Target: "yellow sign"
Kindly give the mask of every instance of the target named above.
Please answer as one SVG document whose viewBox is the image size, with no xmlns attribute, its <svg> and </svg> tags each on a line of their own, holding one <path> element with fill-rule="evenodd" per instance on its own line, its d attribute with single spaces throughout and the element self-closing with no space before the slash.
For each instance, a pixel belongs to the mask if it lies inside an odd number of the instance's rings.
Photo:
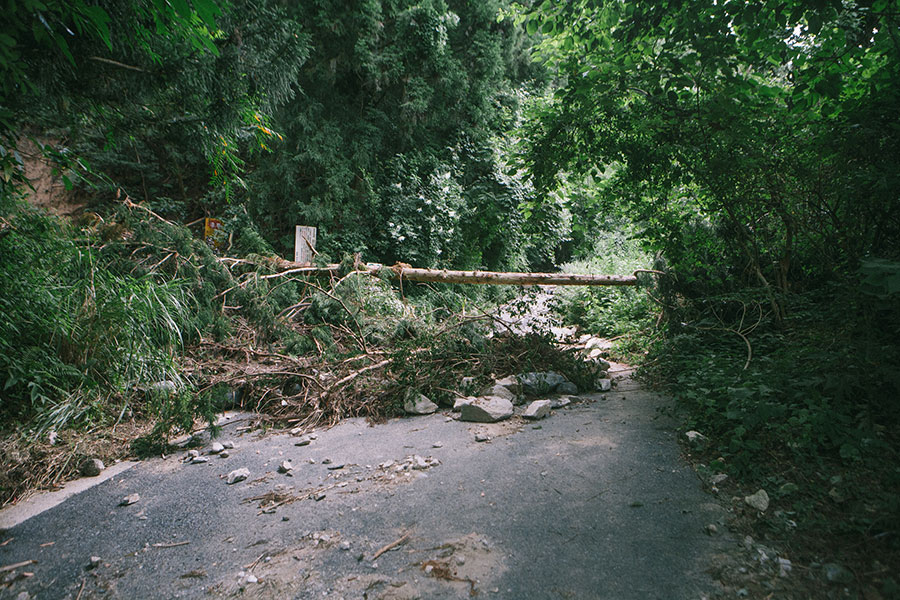
<svg viewBox="0 0 900 600">
<path fill-rule="evenodd" d="M 221 220 L 214 218 L 206 218 L 204 228 L 204 239 L 209 246 L 219 251 L 225 251 L 227 243 L 227 233 Z"/>
</svg>

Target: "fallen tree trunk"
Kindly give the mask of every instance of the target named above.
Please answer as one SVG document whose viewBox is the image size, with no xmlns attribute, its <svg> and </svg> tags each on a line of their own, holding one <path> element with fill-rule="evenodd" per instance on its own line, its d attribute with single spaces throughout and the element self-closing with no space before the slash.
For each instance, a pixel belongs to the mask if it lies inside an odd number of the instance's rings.
<svg viewBox="0 0 900 600">
<path fill-rule="evenodd" d="M 471 271 L 415 268 L 403 263 L 387 266 L 375 263 L 360 264 L 356 270 L 375 276 L 386 273 L 395 278 L 409 281 L 496 285 L 603 286 L 637 286 L 637 277 L 633 275 L 591 275 L 585 274 L 500 272 L 473 270 Z M 277 260 L 277 265 L 282 271 L 262 277 L 266 279 L 281 277 L 293 274 L 324 275 L 336 275 L 339 269 L 337 264 L 316 266 L 284 260 Z"/>
</svg>

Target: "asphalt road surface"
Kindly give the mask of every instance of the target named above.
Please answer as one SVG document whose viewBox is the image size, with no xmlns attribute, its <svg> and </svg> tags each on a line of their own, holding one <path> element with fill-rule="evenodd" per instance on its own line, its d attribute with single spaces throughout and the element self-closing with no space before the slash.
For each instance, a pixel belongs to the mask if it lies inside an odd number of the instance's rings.
<svg viewBox="0 0 900 600">
<path fill-rule="evenodd" d="M 236 432 L 243 423 L 227 425 L 218 440 L 236 443 L 227 459 L 212 455 L 205 464 L 184 464 L 185 451 L 169 458 L 144 461 L 0 534 L 0 568 L 24 561 L 37 561 L 0 574 L 0 598 L 28 599 L 153 598 L 350 598 L 661 599 L 700 599 L 717 591 L 708 571 L 717 553 L 734 540 L 705 534 L 706 525 L 722 521 L 724 513 L 680 455 L 673 423 L 661 410 L 670 402 L 623 377 L 610 393 L 585 395 L 537 423 L 515 418 L 491 425 L 458 422 L 447 412 L 395 420 L 372 427 L 362 420 L 348 420 L 329 430 L 318 430 L 309 445 L 297 446 L 298 436 Z M 248 479 L 228 486 L 224 476 L 240 467 L 250 470 Z M 292 461 L 291 475 L 277 472 L 284 460 Z M 138 502 L 120 507 L 124 496 L 139 494 Z"/>
</svg>

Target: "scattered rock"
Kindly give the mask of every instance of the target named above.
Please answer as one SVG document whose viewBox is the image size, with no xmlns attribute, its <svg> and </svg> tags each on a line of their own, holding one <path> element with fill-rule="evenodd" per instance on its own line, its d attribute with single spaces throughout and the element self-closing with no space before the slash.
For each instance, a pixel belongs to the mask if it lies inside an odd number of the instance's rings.
<svg viewBox="0 0 900 600">
<path fill-rule="evenodd" d="M 716 525 L 714 524 L 708 524 L 705 528 L 707 535 L 714 536 L 718 533 L 718 529 Z"/>
<path fill-rule="evenodd" d="M 196 456 L 191 459 L 190 463 L 193 464 L 201 464 L 209 462 L 209 458 L 205 456 Z"/>
<path fill-rule="evenodd" d="M 194 458 L 198 457 L 200 455 L 199 450 L 193 449 L 192 449 L 188 451 L 187 456 L 187 461 Z"/>
<path fill-rule="evenodd" d="M 300 447 L 310 445 L 312 440 L 308 437 L 304 437 L 297 441 L 294 445 Z"/>
<path fill-rule="evenodd" d="M 30 600 L 31 598 L 29 592 L 23 590 L 17 595 L 15 600 Z"/>
<path fill-rule="evenodd" d="M 787 577 L 792 569 L 792 564 L 790 560 L 786 558 L 780 557 L 777 560 L 779 568 L 779 577 Z"/>
<path fill-rule="evenodd" d="M 281 462 L 278 468 L 278 473 L 287 473 L 293 470 L 293 466 L 289 459 Z"/>
<path fill-rule="evenodd" d="M 247 479 L 250 475 L 249 469 L 245 468 L 241 468 L 232 471 L 228 474 L 226 480 L 226 484 L 231 485 Z"/>
<path fill-rule="evenodd" d="M 314 501 L 318 502 L 326 498 L 326 494 L 321 492 L 313 495 L 313 497 Z"/>
<path fill-rule="evenodd" d="M 140 499 L 139 493 L 136 493 L 125 496 L 118 506 L 126 506 L 131 505 L 137 503 Z"/>
<path fill-rule="evenodd" d="M 487 435 L 483 433 L 476 433 L 475 436 L 475 441 L 478 442 L 487 442 L 491 440 L 491 438 Z"/>
<path fill-rule="evenodd" d="M 827 563 L 822 565 L 823 572 L 827 580 L 832 583 L 843 584 L 849 584 L 853 582 L 855 578 L 853 574 L 848 569 L 837 563 Z"/>
<path fill-rule="evenodd" d="M 247 583 L 256 583 L 258 582 L 258 578 L 254 575 L 251 574 L 246 576 L 245 581 Z"/>
<path fill-rule="evenodd" d="M 442 442 L 438 441 L 439 442 L 435 442 L 432 444 L 432 448 L 442 448 L 443 445 Z"/>
<path fill-rule="evenodd" d="M 235 445 L 233 441 L 223 441 L 222 444 L 225 449 L 234 449 Z"/>
<path fill-rule="evenodd" d="M 607 378 L 601 378 L 596 381 L 595 387 L 597 391 L 606 392 L 610 391 L 612 387 L 612 380 Z"/>
<path fill-rule="evenodd" d="M 558 396 L 558 397 L 550 399 L 551 403 L 551 408 L 557 409 L 558 408 L 562 408 L 568 406 L 572 401 L 570 396 Z"/>
<path fill-rule="evenodd" d="M 728 475 L 723 473 L 718 473 L 710 478 L 710 485 L 718 485 L 728 479 Z"/>
<path fill-rule="evenodd" d="M 568 381 L 561 375 L 554 372 L 533 372 L 518 375 L 517 378 L 524 394 L 531 396 L 541 396 L 546 395 L 556 390 L 557 386 Z"/>
<path fill-rule="evenodd" d="M 230 452 L 226 449 L 219 453 L 218 456 L 221 458 L 226 458 L 230 456 Z"/>
<path fill-rule="evenodd" d="M 221 443 L 217 442 L 213 442 L 210 447 L 209 452 L 211 454 L 218 454 L 225 450 L 225 446 Z"/>
<path fill-rule="evenodd" d="M 690 431 L 686 431 L 684 435 L 690 445 L 696 449 L 704 448 L 708 440 L 706 436 L 699 432 L 692 430 Z"/>
<path fill-rule="evenodd" d="M 322 464 L 325 465 L 329 465 L 333 462 L 332 461 L 330 458 L 326 458 L 322 460 Z"/>
<path fill-rule="evenodd" d="M 552 403 L 550 400 L 536 400 L 531 403 L 522 414 L 523 418 L 534 420 L 542 419 L 543 418 L 550 414 Z"/>
<path fill-rule="evenodd" d="M 577 395 L 579 391 L 577 385 L 569 381 L 565 381 L 556 386 L 555 392 L 557 393 L 571 395 Z"/>
<path fill-rule="evenodd" d="M 55 431 L 50 431 L 48 434 L 48 443 L 51 445 L 55 445 L 58 441 L 58 433 Z"/>
<path fill-rule="evenodd" d="M 95 568 L 99 567 L 102 561 L 101 557 L 97 556 L 91 556 L 90 561 L 87 567 L 89 569 L 95 569 Z"/>
<path fill-rule="evenodd" d="M 346 541 L 342 541 L 339 545 L 339 548 L 343 551 L 348 551 L 352 548 L 350 542 L 345 540 Z"/>
<path fill-rule="evenodd" d="M 474 422 L 484 422 L 488 423 L 495 422 L 506 419 L 512 416 L 514 412 L 512 403 L 506 399 L 494 396 L 476 398 L 475 401 L 462 405 L 460 420 Z"/>
<path fill-rule="evenodd" d="M 408 394 L 404 404 L 404 411 L 409 414 L 420 415 L 424 415 L 431 414 L 438 410 L 438 406 L 423 394 L 417 393 Z"/>
<path fill-rule="evenodd" d="M 86 458 L 80 466 L 80 471 L 83 476 L 91 477 L 99 475 L 101 471 L 105 469 L 105 466 L 101 459 L 94 458 Z"/>
<path fill-rule="evenodd" d="M 337 470 L 343 469 L 345 465 L 344 463 L 338 463 L 336 464 L 332 464 L 327 467 L 327 469 L 332 471 Z"/>
<path fill-rule="evenodd" d="M 749 506 L 761 512 L 765 512 L 769 505 L 769 499 L 768 495 L 764 489 L 761 489 L 753 494 L 744 497 L 744 502 Z"/>
</svg>

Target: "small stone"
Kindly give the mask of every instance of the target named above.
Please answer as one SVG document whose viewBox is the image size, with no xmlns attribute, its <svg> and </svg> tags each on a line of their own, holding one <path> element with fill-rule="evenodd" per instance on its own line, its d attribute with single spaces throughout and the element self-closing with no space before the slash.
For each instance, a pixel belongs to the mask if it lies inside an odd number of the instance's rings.
<svg viewBox="0 0 900 600">
<path fill-rule="evenodd" d="M 314 458 L 310 457 L 306 459 L 309 464 L 316 464 L 316 460 Z"/>
<path fill-rule="evenodd" d="M 58 433 L 55 431 L 50 431 L 48 434 L 48 443 L 51 445 L 55 445 L 58 441 Z"/>
<path fill-rule="evenodd" d="M 533 425 L 532 428 L 532 430 L 540 430 L 542 429 L 542 425 Z"/>
<path fill-rule="evenodd" d="M 87 568 L 90 569 L 94 569 L 100 566 L 100 565 L 102 561 L 101 557 L 97 556 L 92 556 L 91 555 L 89 564 Z"/>
<path fill-rule="evenodd" d="M 325 493 L 321 493 L 321 492 L 314 495 L 313 498 L 316 502 L 318 502 L 326 498 Z"/>
<path fill-rule="evenodd" d="M 769 499 L 768 495 L 764 489 L 761 489 L 751 495 L 745 496 L 744 501 L 747 505 L 761 512 L 765 512 L 769 506 Z"/>
<path fill-rule="evenodd" d="M 442 442 L 438 441 L 439 442 L 435 442 L 432 444 L 432 448 L 442 448 L 443 445 Z"/>
<path fill-rule="evenodd" d="M 560 396 L 550 400 L 551 402 L 551 408 L 556 409 L 565 407 L 571 404 L 572 399 L 568 396 Z"/>
<path fill-rule="evenodd" d="M 326 458 L 322 460 L 322 464 L 327 465 L 331 464 L 332 462 L 333 461 L 329 458 Z"/>
<path fill-rule="evenodd" d="M 786 558 L 778 557 L 777 561 L 779 568 L 779 577 L 787 577 L 792 569 L 792 564 L 790 560 Z"/>
<path fill-rule="evenodd" d="M 606 392 L 610 391 L 612 387 L 612 383 L 611 379 L 605 378 L 601 378 L 596 381 L 595 387 L 597 391 Z"/>
<path fill-rule="evenodd" d="M 826 563 L 821 566 L 827 580 L 832 583 L 845 584 L 849 584 L 853 582 L 855 578 L 853 574 L 848 569 L 837 563 Z"/>
<path fill-rule="evenodd" d="M 234 449 L 235 445 L 233 441 L 223 441 L 222 444 L 225 449 Z"/>
<path fill-rule="evenodd" d="M 455 557 L 455 558 L 457 565 L 461 566 L 465 564 L 466 560 L 464 556 L 463 555 L 459 555 Z"/>
<path fill-rule="evenodd" d="M 552 403 L 550 400 L 536 400 L 531 403 L 522 414 L 522 417 L 533 420 L 541 419 L 550 414 Z"/>
<path fill-rule="evenodd" d="M 419 455 L 415 455 L 413 458 L 412 469 L 417 470 L 425 470 L 430 466 L 427 460 Z"/>
<path fill-rule="evenodd" d="M 708 524 L 705 528 L 707 535 L 713 536 L 717 534 L 718 532 L 717 526 L 714 524 Z"/>
<path fill-rule="evenodd" d="M 708 440 L 706 436 L 699 432 L 693 430 L 687 431 L 684 435 L 690 445 L 695 448 L 699 449 L 705 447 Z"/>
<path fill-rule="evenodd" d="M 303 429 L 302 427 L 296 427 L 292 429 L 289 431 L 290 435 L 297 435 L 301 433 L 302 433 Z"/>
<path fill-rule="evenodd" d="M 351 549 L 351 545 L 349 541 L 342 541 L 339 546 L 339 548 L 343 551 L 348 551 Z"/>
<path fill-rule="evenodd" d="M 210 454 L 218 454 L 225 450 L 225 446 L 221 443 L 217 442 L 213 442 L 210 446 L 209 451 Z"/>
<path fill-rule="evenodd" d="M 209 462 L 209 458 L 205 456 L 196 456 L 198 457 L 193 457 L 190 462 L 192 464 L 201 464 Z"/>
<path fill-rule="evenodd" d="M 727 480 L 729 475 L 722 473 L 720 473 L 715 475 L 710 478 L 710 485 L 718 485 Z"/>
<path fill-rule="evenodd" d="M 188 451 L 187 456 L 190 460 L 191 459 L 198 457 L 200 454 L 199 450 L 193 449 L 192 449 Z"/>
<path fill-rule="evenodd" d="M 344 463 L 336 463 L 338 464 L 333 464 L 328 466 L 327 469 L 331 471 L 343 469 L 345 465 Z"/>
<path fill-rule="evenodd" d="M 288 473 L 293 470 L 293 466 L 289 459 L 281 462 L 278 468 L 278 473 Z"/>
<path fill-rule="evenodd" d="M 30 596 L 29 592 L 23 590 L 16 596 L 15 600 L 30 600 L 31 596 Z"/>
<path fill-rule="evenodd" d="M 245 468 L 241 468 L 232 471 L 228 474 L 226 480 L 226 484 L 231 485 L 247 479 L 250 475 L 249 469 Z"/>
<path fill-rule="evenodd" d="M 226 458 L 230 456 L 230 454 L 228 450 L 226 449 L 219 453 L 218 456 L 221 458 Z"/>
<path fill-rule="evenodd" d="M 433 565 L 429 564 L 425 566 L 424 571 L 426 574 L 430 574 L 433 570 Z"/>
<path fill-rule="evenodd" d="M 95 458 L 86 458 L 82 463 L 80 467 L 81 474 L 88 477 L 98 476 L 101 471 L 105 469 L 105 466 L 102 460 Z"/>
<path fill-rule="evenodd" d="M 294 446 L 300 446 L 300 447 L 309 445 L 311 443 L 311 439 L 309 437 L 305 437 L 295 442 Z"/>
<path fill-rule="evenodd" d="M 140 498 L 139 494 L 136 493 L 125 496 L 118 506 L 126 506 L 134 504 L 138 502 Z"/>
<path fill-rule="evenodd" d="M 478 442 L 486 442 L 490 441 L 491 438 L 487 435 L 482 433 L 476 433 L 475 436 L 475 441 Z"/>
<path fill-rule="evenodd" d="M 254 575 L 251 574 L 246 576 L 245 581 L 247 583 L 256 583 L 258 582 L 258 578 Z"/>
<path fill-rule="evenodd" d="M 417 393 L 408 394 L 404 403 L 404 411 L 409 414 L 418 415 L 424 415 L 431 414 L 438 410 L 438 406 L 423 394 Z"/>
</svg>

